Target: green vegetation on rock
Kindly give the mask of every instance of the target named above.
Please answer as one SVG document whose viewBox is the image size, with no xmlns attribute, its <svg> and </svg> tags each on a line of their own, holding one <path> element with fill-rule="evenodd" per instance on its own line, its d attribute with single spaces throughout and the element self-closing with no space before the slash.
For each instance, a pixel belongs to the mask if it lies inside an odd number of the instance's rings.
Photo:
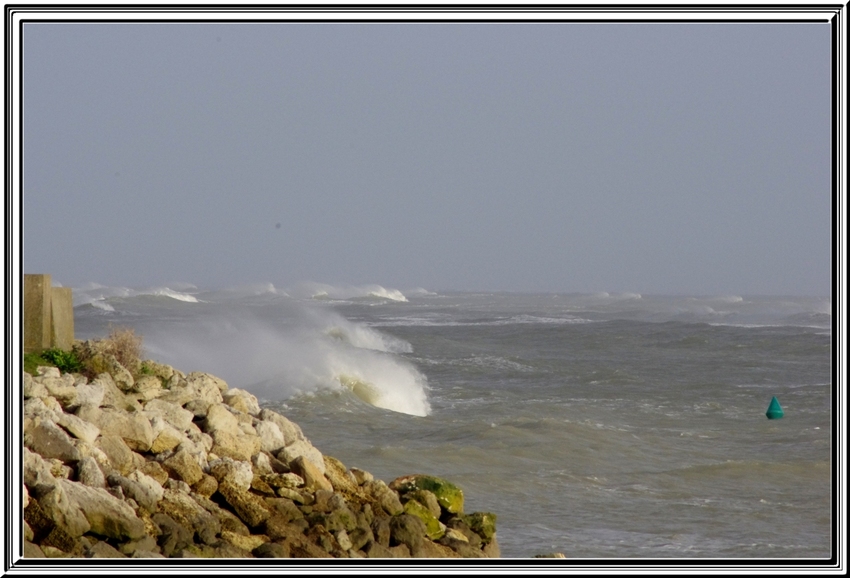
<svg viewBox="0 0 850 578">
<path fill-rule="evenodd" d="M 427 508 L 415 500 L 409 500 L 404 505 L 404 512 L 417 517 L 425 524 L 426 530 L 426 535 L 432 540 L 437 540 L 445 534 L 445 526 L 441 524 Z"/>
<path fill-rule="evenodd" d="M 463 519 L 472 530 L 481 537 L 484 543 L 490 542 L 495 534 L 496 530 L 496 515 L 488 512 L 476 512 L 471 514 L 463 516 Z"/>
<path fill-rule="evenodd" d="M 38 353 L 28 353 L 24 354 L 24 371 L 34 376 L 37 375 L 37 368 L 40 366 L 46 366 L 57 367 L 62 373 L 77 373 L 81 371 L 82 367 L 77 355 L 72 351 L 66 351 L 55 348 L 51 348 Z"/>
<path fill-rule="evenodd" d="M 40 366 L 53 366 L 54 364 L 45 359 L 39 353 L 25 353 L 23 359 L 24 367 L 24 371 L 34 376 L 37 376 L 37 368 Z"/>
<path fill-rule="evenodd" d="M 399 477 L 390 484 L 390 488 L 395 490 L 402 494 L 416 490 L 426 490 L 432 492 L 436 497 L 441 507 L 446 511 L 450 513 L 462 513 L 464 499 L 462 490 L 453 484 L 441 478 L 421 474 Z"/>
</svg>

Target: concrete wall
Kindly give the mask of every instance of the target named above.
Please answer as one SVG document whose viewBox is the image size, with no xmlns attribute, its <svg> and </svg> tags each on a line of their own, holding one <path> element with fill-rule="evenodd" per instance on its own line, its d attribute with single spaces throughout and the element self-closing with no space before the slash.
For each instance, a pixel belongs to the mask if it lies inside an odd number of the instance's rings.
<svg viewBox="0 0 850 578">
<path fill-rule="evenodd" d="M 72 292 L 71 288 L 53 287 L 51 291 L 51 313 L 52 319 L 51 346 L 67 351 L 71 350 L 73 346 L 74 336 L 74 318 Z"/>
<path fill-rule="evenodd" d="M 51 303 L 51 275 L 33 274 L 24 274 L 23 314 L 24 334 L 24 352 L 36 352 L 50 347 L 51 339 L 51 322 L 52 318 Z"/>
<path fill-rule="evenodd" d="M 74 340 L 74 325 L 72 292 L 70 288 L 51 287 L 51 276 L 46 274 L 24 274 L 23 314 L 24 334 L 24 353 L 37 352 L 54 347 L 70 351 Z"/>
</svg>

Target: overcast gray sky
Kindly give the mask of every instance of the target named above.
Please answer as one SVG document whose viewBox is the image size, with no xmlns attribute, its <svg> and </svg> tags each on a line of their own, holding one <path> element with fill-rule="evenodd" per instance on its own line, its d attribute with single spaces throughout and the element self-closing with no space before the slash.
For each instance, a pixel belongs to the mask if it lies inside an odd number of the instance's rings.
<svg viewBox="0 0 850 578">
<path fill-rule="evenodd" d="M 304 281 L 403 288 L 571 292 L 616 291 L 669 294 L 768 294 L 829 295 L 831 265 L 830 28 L 828 24 L 414 23 L 24 24 L 24 272 L 47 273 L 69 287 L 89 282 L 145 287 L 183 281 L 210 289 L 266 281 L 282 287 Z"/>
</svg>

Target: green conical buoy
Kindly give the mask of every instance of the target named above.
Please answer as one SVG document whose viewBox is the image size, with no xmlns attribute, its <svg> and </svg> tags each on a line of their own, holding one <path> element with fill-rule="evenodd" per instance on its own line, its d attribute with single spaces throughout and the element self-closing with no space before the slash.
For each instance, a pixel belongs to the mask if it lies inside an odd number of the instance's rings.
<svg viewBox="0 0 850 578">
<path fill-rule="evenodd" d="M 774 395 L 766 412 L 767 419 L 778 419 L 784 417 L 784 412 L 778 401 Z"/>
</svg>

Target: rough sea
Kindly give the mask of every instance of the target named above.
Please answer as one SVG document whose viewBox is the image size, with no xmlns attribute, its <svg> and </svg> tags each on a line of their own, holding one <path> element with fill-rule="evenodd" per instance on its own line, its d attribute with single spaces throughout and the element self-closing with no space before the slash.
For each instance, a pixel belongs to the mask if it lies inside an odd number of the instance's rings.
<svg viewBox="0 0 850 578">
<path fill-rule="evenodd" d="M 497 514 L 497 536 L 504 558 L 525 558 L 558 551 L 569 558 L 608 559 L 701 558 L 828 559 L 832 546 L 832 329 L 830 298 L 731 296 L 703 297 L 606 294 L 437 293 L 420 289 L 399 291 L 378 286 L 344 287 L 310 284 L 284 289 L 268 284 L 209 291 L 186 285 L 143 289 L 89 285 L 74 288 L 76 337 L 82 339 L 107 336 L 111 327 L 132 327 L 143 337 L 146 356 L 185 371 L 209 372 L 257 395 L 262 404 L 289 416 L 321 451 L 388 481 L 405 474 L 426 473 L 446 478 L 463 488 L 467 511 L 489 511 Z M 764 413 L 774 395 L 784 410 L 784 418 L 769 420 Z"/>
</svg>

